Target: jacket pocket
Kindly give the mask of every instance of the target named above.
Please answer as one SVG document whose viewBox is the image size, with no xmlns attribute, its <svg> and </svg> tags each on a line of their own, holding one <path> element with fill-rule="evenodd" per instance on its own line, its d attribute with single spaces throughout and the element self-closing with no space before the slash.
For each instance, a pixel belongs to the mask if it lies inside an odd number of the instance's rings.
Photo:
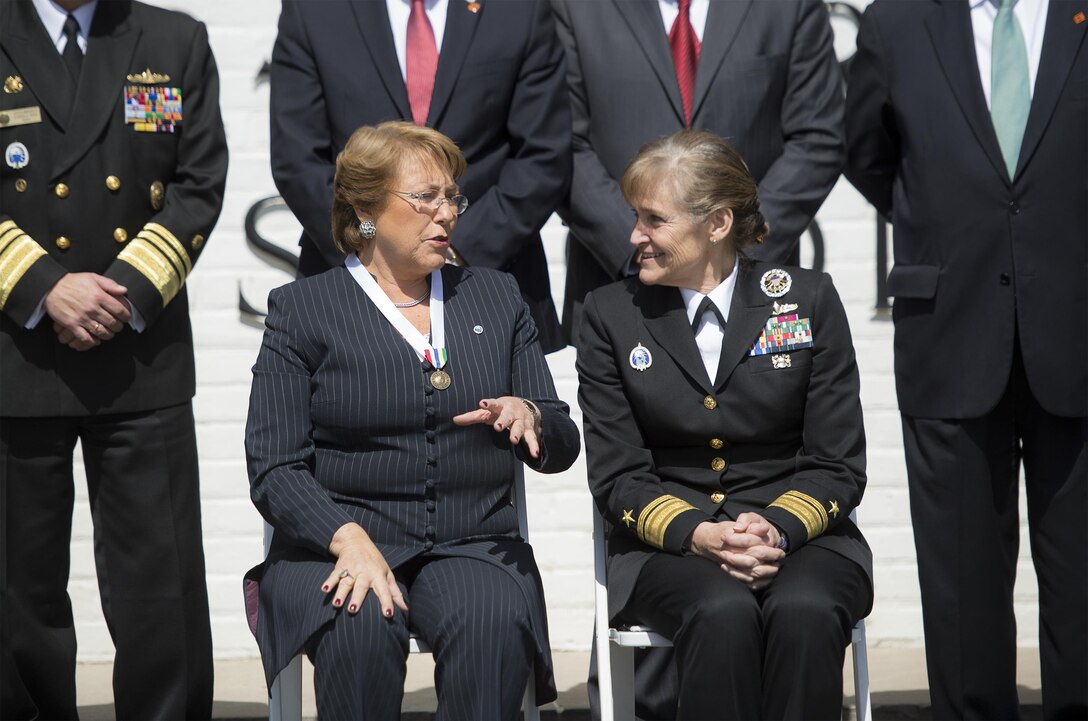
<svg viewBox="0 0 1088 721">
<path fill-rule="evenodd" d="M 940 267 L 928 265 L 910 265 L 896 264 L 889 274 L 887 284 L 888 295 L 898 298 L 933 299 L 936 294 Z"/>
</svg>

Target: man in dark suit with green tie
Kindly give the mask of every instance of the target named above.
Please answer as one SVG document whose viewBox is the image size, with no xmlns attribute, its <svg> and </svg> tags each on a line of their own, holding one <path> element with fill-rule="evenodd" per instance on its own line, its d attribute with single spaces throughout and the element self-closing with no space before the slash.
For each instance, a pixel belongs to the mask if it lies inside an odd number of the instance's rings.
<svg viewBox="0 0 1088 721">
<path fill-rule="evenodd" d="M 195 430 L 191 401 L 195 388 L 193 349 L 185 282 L 220 215 L 228 155 L 218 103 L 218 78 L 205 27 L 187 16 L 127 1 L 17 0 L 0 4 L 0 146 L 6 154 L 0 177 L 0 500 L 3 510 L 0 555 L 0 718 L 76 718 L 75 670 L 76 648 L 72 602 L 67 592 L 74 489 L 71 457 L 77 441 L 81 444 L 94 526 L 96 564 L 104 614 L 115 647 L 114 694 L 117 718 L 209 718 L 212 698 L 211 637 L 202 545 Z"/>
</svg>

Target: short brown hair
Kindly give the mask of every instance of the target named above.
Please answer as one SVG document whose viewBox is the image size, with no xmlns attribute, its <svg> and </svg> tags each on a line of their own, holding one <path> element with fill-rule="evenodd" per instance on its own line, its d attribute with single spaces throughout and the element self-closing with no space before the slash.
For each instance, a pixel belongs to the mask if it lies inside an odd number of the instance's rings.
<svg viewBox="0 0 1088 721">
<path fill-rule="evenodd" d="M 739 251 L 761 242 L 770 228 L 761 214 L 757 184 L 740 155 L 724 139 L 710 132 L 686 129 L 651 142 L 642 147 L 626 169 L 621 182 L 622 193 L 629 204 L 671 185 L 676 200 L 693 217 L 704 223 L 718 210 L 729 209 L 733 212 L 732 242 Z"/>
<path fill-rule="evenodd" d="M 425 164 L 433 163 L 456 179 L 462 175 L 467 165 L 462 153 L 452 140 L 435 130 L 405 121 L 388 121 L 375 126 L 364 126 L 357 129 L 337 156 L 331 217 L 333 240 L 338 250 L 347 255 L 356 252 L 369 242 L 360 233 L 355 208 L 376 216 L 386 206 L 389 190 L 407 164 L 414 161 Z"/>
</svg>

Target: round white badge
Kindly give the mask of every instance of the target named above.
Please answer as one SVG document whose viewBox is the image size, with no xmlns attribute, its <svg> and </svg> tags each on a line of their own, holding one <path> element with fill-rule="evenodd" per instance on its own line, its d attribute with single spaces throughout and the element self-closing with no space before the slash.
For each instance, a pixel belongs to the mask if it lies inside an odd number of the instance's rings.
<svg viewBox="0 0 1088 721">
<path fill-rule="evenodd" d="M 781 269 L 775 268 L 764 273 L 760 281 L 760 287 L 767 296 L 777 298 L 784 295 L 790 290 L 792 283 L 792 279 L 788 272 Z"/>
<path fill-rule="evenodd" d="M 650 368 L 653 362 L 652 355 L 649 350 L 640 343 L 630 352 L 629 361 L 631 367 L 637 371 L 642 372 Z"/>
<path fill-rule="evenodd" d="M 12 142 L 7 147 L 5 153 L 5 160 L 8 166 L 14 169 L 21 169 L 29 164 L 29 155 L 27 147 L 22 142 Z"/>
</svg>

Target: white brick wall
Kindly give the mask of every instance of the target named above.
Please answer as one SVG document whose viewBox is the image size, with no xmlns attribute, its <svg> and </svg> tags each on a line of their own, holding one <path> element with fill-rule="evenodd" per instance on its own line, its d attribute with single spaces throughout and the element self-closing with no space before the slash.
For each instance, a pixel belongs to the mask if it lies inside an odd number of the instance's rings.
<svg viewBox="0 0 1088 721">
<path fill-rule="evenodd" d="M 190 0 L 183 9 L 208 23 L 222 82 L 222 103 L 232 155 L 224 212 L 189 286 L 196 341 L 198 391 L 195 401 L 202 480 L 204 533 L 216 657 L 252 657 L 258 653 L 242 614 L 241 575 L 262 557 L 262 522 L 249 501 L 242 444 L 251 366 L 260 343 L 260 330 L 243 323 L 236 308 L 239 287 L 253 304 L 263 308 L 267 290 L 290 279 L 257 259 L 244 242 L 243 216 L 254 201 L 275 193 L 268 162 L 268 87 L 255 82 L 256 73 L 273 48 L 279 4 L 274 0 Z M 899 423 L 892 376 L 891 323 L 873 319 L 875 259 L 873 213 L 847 182 L 841 181 L 819 215 L 827 250 L 826 269 L 834 276 L 849 313 L 862 373 L 862 389 L 869 443 L 869 488 L 859 517 L 876 555 L 877 591 L 875 609 L 869 621 L 870 644 L 921 645 L 921 619 Z M 558 650 L 586 650 L 592 625 L 590 505 L 582 459 L 567 473 L 551 477 L 529 474 L 528 487 L 531 530 L 548 597 L 553 646 Z M 69 591 L 75 604 L 81 661 L 110 659 L 113 649 L 99 609 L 85 483 L 77 479 L 77 501 L 72 544 L 72 577 Z M 1035 579 L 1029 562 L 1022 562 L 1016 597 L 1022 645 L 1037 645 Z M 556 299 L 562 299 L 564 231 L 555 217 L 544 230 Z M 576 406 L 573 349 L 549 356 L 560 396 Z M 298 227 L 287 214 L 277 214 L 261 225 L 265 235 L 292 245 Z"/>
</svg>

